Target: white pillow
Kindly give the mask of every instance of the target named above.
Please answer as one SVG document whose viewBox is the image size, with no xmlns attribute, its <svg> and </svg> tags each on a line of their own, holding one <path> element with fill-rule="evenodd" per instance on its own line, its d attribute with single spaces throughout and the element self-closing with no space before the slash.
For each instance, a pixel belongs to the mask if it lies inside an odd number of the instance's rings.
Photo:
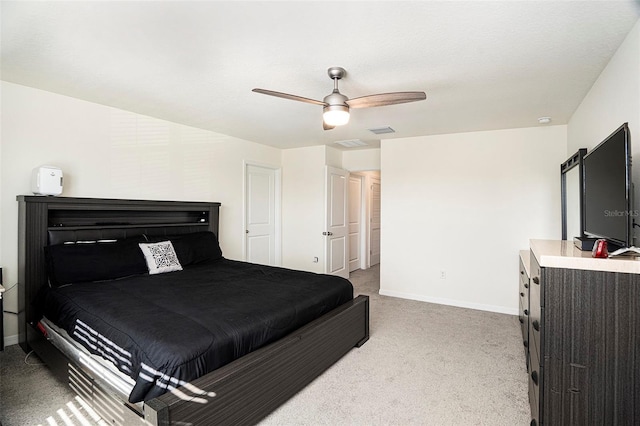
<svg viewBox="0 0 640 426">
<path fill-rule="evenodd" d="M 149 274 L 155 274 L 183 270 L 172 244 L 170 241 L 162 241 L 164 242 L 152 243 L 138 243 L 143 253 L 149 270 Z"/>
</svg>

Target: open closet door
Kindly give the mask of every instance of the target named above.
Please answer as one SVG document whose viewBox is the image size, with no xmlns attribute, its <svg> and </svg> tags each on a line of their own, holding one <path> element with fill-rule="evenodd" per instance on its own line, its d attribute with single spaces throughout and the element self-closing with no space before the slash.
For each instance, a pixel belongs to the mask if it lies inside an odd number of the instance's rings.
<svg viewBox="0 0 640 426">
<path fill-rule="evenodd" d="M 325 190 L 326 198 L 325 230 L 323 233 L 325 240 L 325 273 L 333 275 L 337 275 L 345 278 L 349 278 L 348 257 L 349 253 L 348 236 L 348 189 L 349 171 L 327 166 L 325 171 L 326 175 L 326 183 Z"/>
<path fill-rule="evenodd" d="M 362 228 L 364 212 L 363 204 L 364 194 L 363 188 L 364 182 L 364 176 L 362 175 L 351 173 L 349 177 L 349 187 L 348 200 L 349 210 L 348 217 L 349 223 L 348 227 L 349 243 L 349 272 L 362 268 L 363 234 L 366 235 Z"/>
<path fill-rule="evenodd" d="M 370 234 L 370 266 L 380 263 L 380 222 L 381 214 L 380 216 L 381 204 L 381 182 L 380 177 L 371 177 L 370 199 L 371 201 L 370 213 L 371 215 L 369 236 Z"/>
</svg>

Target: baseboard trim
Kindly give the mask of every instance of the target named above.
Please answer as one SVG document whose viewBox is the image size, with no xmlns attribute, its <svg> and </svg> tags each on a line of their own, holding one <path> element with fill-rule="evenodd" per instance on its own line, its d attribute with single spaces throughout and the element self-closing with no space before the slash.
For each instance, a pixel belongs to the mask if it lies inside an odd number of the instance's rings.
<svg viewBox="0 0 640 426">
<path fill-rule="evenodd" d="M 451 299 L 433 297 L 416 294 L 380 289 L 379 294 L 383 296 L 388 296 L 431 303 L 464 308 L 485 311 L 505 314 L 518 316 L 520 311 L 516 308 L 509 308 L 501 306 L 481 304 Z"/>
<path fill-rule="evenodd" d="M 19 335 L 15 334 L 17 335 L 5 336 L 4 339 L 4 345 L 5 347 L 18 344 L 19 342 Z"/>
</svg>

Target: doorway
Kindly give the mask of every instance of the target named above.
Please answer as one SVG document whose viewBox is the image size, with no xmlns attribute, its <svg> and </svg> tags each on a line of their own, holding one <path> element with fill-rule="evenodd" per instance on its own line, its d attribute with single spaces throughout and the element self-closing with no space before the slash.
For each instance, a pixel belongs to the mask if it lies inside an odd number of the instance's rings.
<svg viewBox="0 0 640 426">
<path fill-rule="evenodd" d="M 366 263 L 364 268 L 363 267 L 363 252 L 366 246 L 366 240 L 362 241 L 366 234 L 363 230 L 363 223 L 365 219 L 365 210 L 364 206 L 366 201 L 364 188 L 365 184 L 365 176 L 357 173 L 352 173 L 349 177 L 349 198 L 348 202 L 349 220 L 348 230 L 349 248 L 349 272 L 353 272 L 357 269 L 366 269 Z"/>
<path fill-rule="evenodd" d="M 381 181 L 380 174 L 378 173 L 371 176 L 370 194 L 369 198 L 370 202 L 369 239 L 369 248 L 370 254 L 369 267 L 380 263 L 380 251 L 381 247 L 380 242 L 381 216 Z"/>
<path fill-rule="evenodd" d="M 344 278 L 349 278 L 349 242 L 348 238 L 349 220 L 348 200 L 349 198 L 349 172 L 345 170 L 329 166 L 325 166 L 325 230 L 323 233 L 325 240 L 325 273 L 340 276 Z"/>
<path fill-rule="evenodd" d="M 244 211 L 245 237 L 243 241 L 243 249 L 245 261 L 253 263 L 276 266 L 281 265 L 281 232 L 280 225 L 281 221 L 280 202 L 281 169 L 274 166 L 245 162 L 245 184 Z"/>
<path fill-rule="evenodd" d="M 381 176 L 379 171 L 363 171 L 359 172 L 351 172 L 349 186 L 349 272 L 359 269 L 366 269 L 380 263 L 380 238 Z"/>
</svg>

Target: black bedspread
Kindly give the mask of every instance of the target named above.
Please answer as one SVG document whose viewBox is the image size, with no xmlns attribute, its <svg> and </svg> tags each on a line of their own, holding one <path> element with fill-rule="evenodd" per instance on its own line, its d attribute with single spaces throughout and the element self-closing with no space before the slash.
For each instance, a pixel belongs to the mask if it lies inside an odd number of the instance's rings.
<svg viewBox="0 0 640 426">
<path fill-rule="evenodd" d="M 38 305 L 45 317 L 64 329 L 90 351 L 111 360 L 120 370 L 134 379 L 136 383 L 129 397 L 130 402 L 148 400 L 203 375 L 287 334 L 353 298 L 353 289 L 349 281 L 338 277 L 251 264 L 223 259 L 190 266 L 181 271 L 155 275 L 144 275 L 109 281 L 74 284 L 47 289 L 41 294 Z"/>
</svg>

